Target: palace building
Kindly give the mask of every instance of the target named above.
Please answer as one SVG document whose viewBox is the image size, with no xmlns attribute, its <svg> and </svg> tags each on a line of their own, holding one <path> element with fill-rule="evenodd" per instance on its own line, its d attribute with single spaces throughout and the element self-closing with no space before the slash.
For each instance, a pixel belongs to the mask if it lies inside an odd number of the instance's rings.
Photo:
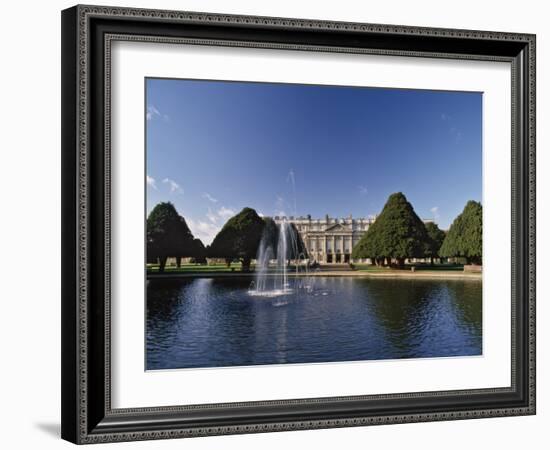
<svg viewBox="0 0 550 450">
<path fill-rule="evenodd" d="M 271 217 L 278 225 L 284 220 L 295 225 L 307 249 L 310 261 L 325 264 L 341 264 L 353 262 L 351 256 L 352 250 L 375 220 L 375 216 L 364 218 L 353 218 L 351 214 L 346 218 L 332 218 L 326 215 L 324 219 L 314 219 L 309 215 L 305 217 L 281 216 Z M 422 220 L 426 223 L 433 220 Z M 357 262 L 368 262 L 362 260 Z"/>
<path fill-rule="evenodd" d="M 311 261 L 322 263 L 347 263 L 351 262 L 351 255 L 353 247 L 357 244 L 363 235 L 374 221 L 376 217 L 364 218 L 353 218 L 351 214 L 348 218 L 332 218 L 326 215 L 324 219 L 314 219 L 309 216 L 303 217 L 294 217 L 276 216 L 272 218 L 278 225 L 284 220 L 295 225 L 307 249 Z"/>
</svg>

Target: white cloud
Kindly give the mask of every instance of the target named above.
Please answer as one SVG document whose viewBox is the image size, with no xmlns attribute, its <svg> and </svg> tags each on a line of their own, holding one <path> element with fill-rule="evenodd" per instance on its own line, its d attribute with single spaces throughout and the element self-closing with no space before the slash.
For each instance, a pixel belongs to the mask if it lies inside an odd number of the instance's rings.
<svg viewBox="0 0 550 450">
<path fill-rule="evenodd" d="M 207 218 L 213 223 L 217 223 L 218 219 L 218 217 L 215 213 L 214 214 L 210 208 L 208 208 L 208 212 L 206 215 Z"/>
<path fill-rule="evenodd" d="M 438 219 L 440 217 L 439 212 L 439 208 L 436 206 L 435 206 L 431 208 L 430 211 L 433 215 L 434 219 Z"/>
<path fill-rule="evenodd" d="M 147 105 L 147 110 L 146 117 L 148 121 L 153 119 L 152 118 L 155 116 L 159 116 L 161 115 L 159 111 L 155 106 L 151 105 L 149 105 L 148 107 Z"/>
<path fill-rule="evenodd" d="M 156 190 L 158 190 L 157 186 L 156 185 L 156 180 L 148 175 L 146 175 L 146 179 L 147 185 Z"/>
<path fill-rule="evenodd" d="M 237 212 L 233 209 L 223 206 L 216 211 L 212 211 L 212 210 L 209 206 L 207 214 L 206 212 L 206 217 L 211 224 L 219 225 L 225 223 L 230 217 L 234 216 Z"/>
<path fill-rule="evenodd" d="M 209 245 L 213 240 L 222 227 L 228 219 L 237 213 L 234 209 L 223 206 L 216 211 L 212 211 L 209 207 L 204 219 L 199 219 L 195 220 L 186 218 L 188 224 L 194 236 L 199 238 L 205 245 Z"/>
<path fill-rule="evenodd" d="M 360 195 L 366 195 L 368 194 L 368 190 L 366 186 L 361 185 L 359 186 L 358 187 Z"/>
<path fill-rule="evenodd" d="M 200 220 L 186 219 L 188 225 L 193 233 L 194 237 L 201 239 L 204 245 L 207 245 L 211 244 L 213 240 L 222 227 L 215 224 Z"/>
<path fill-rule="evenodd" d="M 162 182 L 169 185 L 170 191 L 170 193 L 175 193 L 182 194 L 182 196 L 184 192 L 183 190 L 178 183 L 173 180 L 169 178 L 165 178 Z"/>
<path fill-rule="evenodd" d="M 224 206 L 222 206 L 214 211 L 208 206 L 205 216 L 197 219 L 186 217 L 187 224 L 195 237 L 201 239 L 204 245 L 208 245 L 212 243 L 213 240 L 227 220 L 237 213 L 234 209 Z M 165 179 L 163 183 L 169 183 L 172 192 L 176 192 L 180 188 L 173 180 Z M 176 185 L 175 190 L 172 191 L 173 183 Z"/>
<path fill-rule="evenodd" d="M 259 217 L 263 217 L 261 218 L 265 217 L 264 213 L 260 211 L 257 212 L 257 213 Z"/>
<path fill-rule="evenodd" d="M 170 118 L 167 114 L 163 114 L 153 105 L 148 105 L 147 108 L 146 117 L 147 121 L 149 121 L 156 117 L 163 118 L 167 123 L 170 119 Z"/>
<path fill-rule="evenodd" d="M 209 193 L 205 192 L 204 192 L 202 196 L 207 199 L 211 202 L 213 203 L 217 203 L 219 201 L 216 198 L 212 197 Z"/>
<path fill-rule="evenodd" d="M 223 206 L 217 211 L 217 215 L 222 219 L 225 221 L 236 214 L 236 211 L 230 208 L 225 208 L 227 207 Z"/>
</svg>

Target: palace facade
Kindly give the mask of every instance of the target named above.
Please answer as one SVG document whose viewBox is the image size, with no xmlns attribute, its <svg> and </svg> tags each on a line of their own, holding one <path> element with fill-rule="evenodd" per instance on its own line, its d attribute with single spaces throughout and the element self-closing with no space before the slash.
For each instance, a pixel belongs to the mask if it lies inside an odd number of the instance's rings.
<svg viewBox="0 0 550 450">
<path fill-rule="evenodd" d="M 353 247 L 357 244 L 363 235 L 374 221 L 376 217 L 360 218 L 353 218 L 351 214 L 348 218 L 333 218 L 326 215 L 324 219 L 314 219 L 309 216 L 303 217 L 294 217 L 276 216 L 271 218 L 278 224 L 285 220 L 295 225 L 307 249 L 310 261 L 321 263 L 348 263 L 352 262 L 351 255 Z"/>
<path fill-rule="evenodd" d="M 351 214 L 346 218 L 332 218 L 326 215 L 324 219 L 313 219 L 310 215 L 297 217 L 277 216 L 271 218 L 278 224 L 285 220 L 295 225 L 307 249 L 310 261 L 325 264 L 343 264 L 353 262 L 369 262 L 369 259 L 354 261 L 351 257 L 352 250 L 375 220 L 376 216 L 360 218 L 353 218 Z M 423 223 L 434 222 L 430 219 L 423 219 Z"/>
</svg>

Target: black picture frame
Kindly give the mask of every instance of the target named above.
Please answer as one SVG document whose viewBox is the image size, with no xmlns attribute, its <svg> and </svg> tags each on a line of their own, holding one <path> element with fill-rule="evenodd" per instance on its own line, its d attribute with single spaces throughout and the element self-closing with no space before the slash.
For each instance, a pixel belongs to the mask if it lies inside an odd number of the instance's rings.
<svg viewBox="0 0 550 450">
<path fill-rule="evenodd" d="M 524 34 L 244 16 L 79 5 L 62 11 L 62 438 L 78 444 L 90 443 L 322 428 L 535 414 L 535 35 Z M 198 44 L 305 50 L 497 61 L 509 61 L 512 67 L 512 237 L 512 383 L 510 387 L 484 389 L 274 401 L 205 405 L 119 409 L 111 408 L 110 373 L 111 368 L 110 341 L 110 144 L 109 111 L 110 89 L 110 43 L 116 39 L 164 42 L 192 41 Z"/>
</svg>

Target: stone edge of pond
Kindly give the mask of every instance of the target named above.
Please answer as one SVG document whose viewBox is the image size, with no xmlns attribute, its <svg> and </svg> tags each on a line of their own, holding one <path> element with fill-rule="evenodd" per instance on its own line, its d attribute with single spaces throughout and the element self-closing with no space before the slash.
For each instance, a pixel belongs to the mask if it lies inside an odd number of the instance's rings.
<svg viewBox="0 0 550 450">
<path fill-rule="evenodd" d="M 343 271 L 330 271 L 322 272 L 308 273 L 307 276 L 326 277 L 346 277 L 369 278 L 390 278 L 413 279 L 445 279 L 482 280 L 482 273 L 460 272 L 438 272 L 434 271 L 418 272 L 411 272 L 405 271 L 402 273 L 392 271 L 391 273 L 379 272 Z M 231 277 L 255 277 L 255 272 L 246 273 L 240 272 L 196 272 L 194 273 L 175 273 L 153 274 L 147 274 L 147 279 L 194 278 Z M 306 274 L 288 273 L 289 277 L 297 277 L 306 276 Z"/>
</svg>

